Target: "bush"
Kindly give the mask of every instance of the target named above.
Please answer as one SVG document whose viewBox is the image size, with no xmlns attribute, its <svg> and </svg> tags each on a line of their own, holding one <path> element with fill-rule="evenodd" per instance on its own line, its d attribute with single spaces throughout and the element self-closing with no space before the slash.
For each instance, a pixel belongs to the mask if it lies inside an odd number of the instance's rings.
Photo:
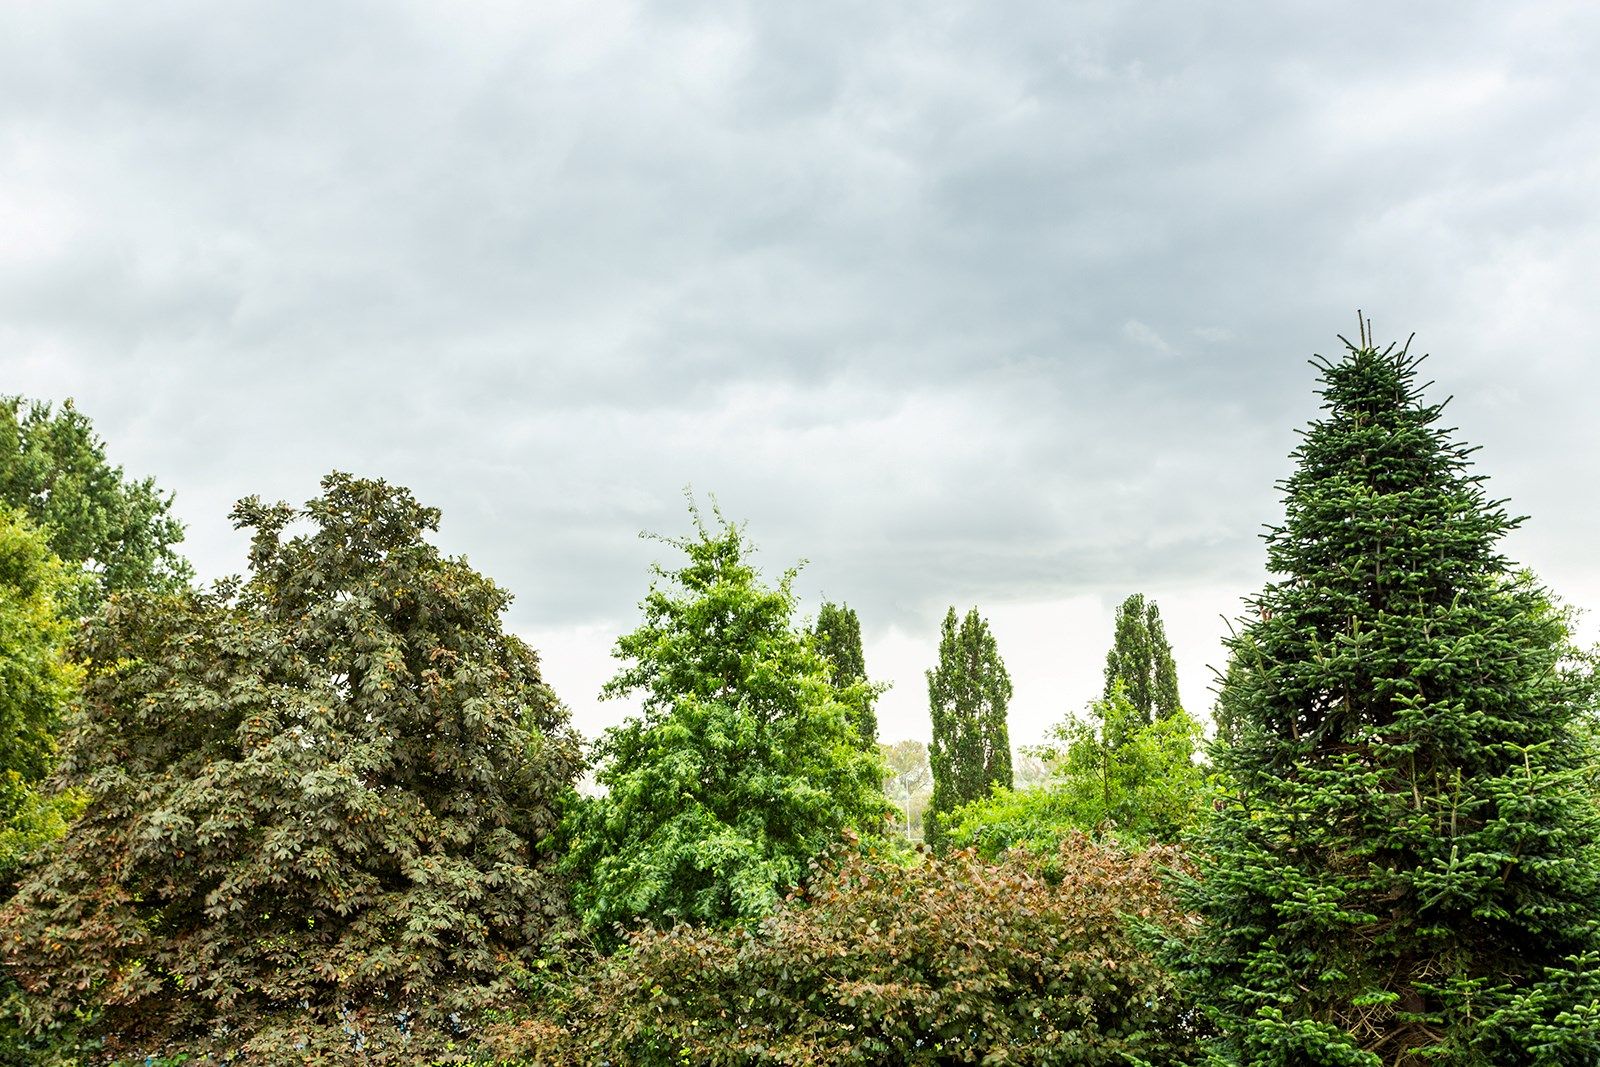
<svg viewBox="0 0 1600 1067">
<path fill-rule="evenodd" d="M 1180 859 L 1170 848 L 1130 852 L 1076 835 L 1063 842 L 1047 874 L 1036 858 L 1017 854 L 992 864 L 967 851 L 907 868 L 873 855 L 852 855 L 816 872 L 807 890 L 791 896 L 769 917 L 733 928 L 690 927 L 632 933 L 621 951 L 572 983 L 559 1007 L 493 1034 L 498 1052 L 538 1063 L 606 1062 L 621 1065 L 694 1064 L 1108 1064 L 1181 1062 L 1195 1052 L 1195 1014 L 1183 1003 L 1165 972 L 1145 953 L 1129 920 L 1182 921 L 1162 891 L 1161 870 Z"/>
</svg>

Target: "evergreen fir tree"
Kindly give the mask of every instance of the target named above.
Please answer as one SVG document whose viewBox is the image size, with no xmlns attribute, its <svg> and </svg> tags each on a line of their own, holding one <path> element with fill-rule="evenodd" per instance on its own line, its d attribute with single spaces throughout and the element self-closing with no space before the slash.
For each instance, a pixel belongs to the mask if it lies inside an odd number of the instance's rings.
<svg viewBox="0 0 1600 1067">
<path fill-rule="evenodd" d="M 992 786 L 1012 787 L 1013 780 L 1006 714 L 1013 687 L 988 625 L 974 606 L 959 623 L 953 606 L 942 623 L 938 667 L 927 672 L 932 729 L 929 759 L 934 779 L 933 795 L 925 819 L 925 837 L 929 846 L 942 851 L 947 840 L 947 816 L 963 804 L 989 795 Z"/>
<path fill-rule="evenodd" d="M 870 688 L 860 689 L 853 688 L 867 681 L 859 618 L 856 612 L 848 606 L 825 602 L 820 609 L 813 631 L 817 649 L 828 663 L 830 679 L 836 690 L 851 697 L 852 721 L 861 740 L 863 749 L 872 752 L 877 752 L 877 722 L 874 704 L 876 691 Z"/>
<path fill-rule="evenodd" d="M 1566 621 L 1529 577 L 1513 572 L 1497 545 L 1518 522 L 1482 490 L 1482 480 L 1416 381 L 1418 359 L 1392 346 L 1380 352 L 1364 340 L 1336 361 L 1319 360 L 1325 411 L 1293 455 L 1298 468 L 1284 485 L 1286 518 L 1266 536 L 1273 580 L 1253 602 L 1253 616 L 1233 638 L 1218 709 L 1231 725 L 1212 754 L 1230 784 L 1227 800 L 1198 836 L 1201 873 L 1182 892 L 1203 923 L 1174 953 L 1220 1033 L 1212 1062 L 1249 1065 L 1596 1064 L 1600 1059 L 1600 819 L 1584 778 L 1588 747 L 1577 740 L 1589 693 L 1570 659 Z"/>
<path fill-rule="evenodd" d="M 1102 701 L 1112 701 L 1120 680 L 1124 696 L 1136 715 L 1124 724 L 1136 730 L 1181 712 L 1175 664 L 1157 604 L 1137 592 L 1126 598 L 1117 610 L 1113 646 L 1108 652 Z M 1113 742 L 1120 741 L 1124 731 L 1119 730 L 1110 737 Z"/>
</svg>

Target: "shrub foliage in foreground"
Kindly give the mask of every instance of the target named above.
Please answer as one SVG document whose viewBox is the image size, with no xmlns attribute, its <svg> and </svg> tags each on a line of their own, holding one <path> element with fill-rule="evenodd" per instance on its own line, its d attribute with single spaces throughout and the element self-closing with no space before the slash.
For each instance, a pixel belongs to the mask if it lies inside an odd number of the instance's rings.
<svg viewBox="0 0 1600 1067">
<path fill-rule="evenodd" d="M 733 928 L 689 927 L 632 933 L 623 949 L 573 985 L 563 1018 L 536 1020 L 500 1031 L 501 1052 L 545 1063 L 682 1064 L 1167 1064 L 1187 1062 L 1194 1051 L 1192 1017 L 1167 976 L 1138 945 L 1131 927 L 1140 919 L 1176 924 L 1181 918 L 1162 890 L 1161 869 L 1179 858 L 1170 848 L 1131 853 L 1075 835 L 1064 842 L 1045 873 L 1037 859 L 1015 855 L 992 865 L 966 851 L 908 868 L 870 856 L 848 855 L 764 919 Z"/>
<path fill-rule="evenodd" d="M 304 511 L 245 500 L 234 513 L 237 525 L 254 529 L 251 580 L 236 591 L 115 597 L 82 640 L 88 671 L 81 713 L 70 739 L 64 770 L 87 793 L 88 807 L 50 862 L 32 873 L 0 916 L 4 963 L 27 990 L 27 1022 L 39 1031 L 88 1013 L 109 1054 L 251 1051 L 260 1062 L 362 1049 L 407 1064 L 453 1029 L 450 1013 L 471 1011 L 506 960 L 530 960 L 565 899 L 536 844 L 555 829 L 555 800 L 577 774 L 578 748 L 529 648 L 499 626 L 508 596 L 460 560 L 443 558 L 424 538 L 439 514 L 386 484 L 333 475 Z M 310 527 L 302 536 L 284 535 L 292 521 Z"/>
</svg>

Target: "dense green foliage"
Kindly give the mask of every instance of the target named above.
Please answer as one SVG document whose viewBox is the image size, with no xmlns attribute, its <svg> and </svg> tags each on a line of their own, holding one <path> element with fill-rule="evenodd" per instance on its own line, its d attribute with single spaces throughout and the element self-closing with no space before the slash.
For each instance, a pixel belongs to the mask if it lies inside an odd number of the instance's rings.
<svg viewBox="0 0 1600 1067">
<path fill-rule="evenodd" d="M 949 816 L 958 806 L 988 795 L 993 786 L 1012 787 L 1012 761 L 1006 715 L 1013 687 L 987 623 L 973 607 L 959 622 L 952 606 L 943 620 L 937 667 L 926 671 L 933 733 L 928 753 L 934 781 L 933 794 L 925 818 L 925 838 L 936 851 L 945 848 Z"/>
<path fill-rule="evenodd" d="M 248 578 L 191 588 L 168 498 L 114 468 L 82 415 L 10 398 L 0 402 L 0 1067 L 214 1064 L 1115 1064 L 1127 1067 L 1562 1067 L 1600 1063 L 1600 659 L 1572 647 L 1573 614 L 1500 553 L 1514 525 L 1416 383 L 1416 359 L 1363 341 L 1321 368 L 1324 411 L 1295 452 L 1282 523 L 1267 536 L 1270 581 L 1228 643 L 1209 766 L 1195 758 L 1202 728 L 1179 706 L 1176 670 L 1157 605 L 1138 594 L 1119 605 L 1102 696 L 1013 763 L 1005 720 L 1012 686 L 985 619 L 947 611 L 928 687 L 933 741 L 881 745 L 855 611 L 827 602 L 812 627 L 797 623 L 796 570 L 763 581 L 743 529 L 697 511 L 674 567 L 656 566 L 639 625 L 614 646 L 621 667 L 601 695 L 641 704 L 595 744 L 597 796 L 580 795 L 581 748 L 530 647 L 502 629 L 509 594 L 428 543 L 440 518 L 402 489 L 335 473 L 304 509 L 243 500 L 233 520 L 253 534 Z"/>
<path fill-rule="evenodd" d="M 1062 839 L 1079 830 L 1135 843 L 1174 842 L 1191 823 L 1208 795 L 1207 772 L 1194 758 L 1201 738 L 1200 726 L 1180 710 L 1146 725 L 1119 683 L 1109 699 L 1093 702 L 1086 717 L 1070 719 L 1056 728 L 1048 751 L 1055 778 L 1050 784 L 1026 790 L 1002 790 L 957 809 L 950 818 L 949 845 L 976 848 L 989 857 L 1013 847 L 1050 851 Z"/>
<path fill-rule="evenodd" d="M 78 691 L 82 673 L 66 654 L 72 627 L 66 615 L 83 578 L 52 554 L 42 534 L 22 516 L 0 506 L 0 903 L 10 897 L 27 865 L 39 859 L 45 846 L 59 838 L 82 804 L 77 794 L 52 792 L 43 780 L 55 764 L 57 730 L 67 707 Z M 34 1042 L 19 1029 L 12 1014 L 3 1006 L 20 992 L 13 979 L 0 972 L 0 1065 L 21 1064 Z"/>
<path fill-rule="evenodd" d="M 91 580 L 74 588 L 70 608 L 73 615 L 87 614 L 111 592 L 145 588 L 169 590 L 182 586 L 193 576 L 190 567 L 174 548 L 183 536 L 183 527 L 170 513 L 172 498 L 158 490 L 153 479 L 130 480 L 107 460 L 104 446 L 89 421 L 68 401 L 59 408 L 13 396 L 0 398 L 0 504 L 22 511 L 43 531 L 54 554 L 71 564 L 83 567 Z"/>
<path fill-rule="evenodd" d="M 598 745 L 598 780 L 607 794 L 577 802 L 567 824 L 574 899 L 587 928 L 604 932 L 614 924 L 708 922 L 765 914 L 803 875 L 807 863 L 849 828 L 880 833 L 889 815 L 877 752 L 864 750 L 851 717 L 875 692 L 865 679 L 835 686 L 829 666 L 795 622 L 794 569 L 769 588 L 748 559 L 751 549 L 742 530 L 717 514 L 712 527 L 692 508 L 696 536 L 667 542 L 687 557 L 675 570 L 657 565 L 639 628 L 619 639 L 614 654 L 626 664 L 604 689 L 607 697 L 643 694 L 642 713 L 607 731 Z"/>
<path fill-rule="evenodd" d="M 52 821 L 38 806 L 37 787 L 54 765 L 57 732 L 66 706 L 77 692 L 81 673 L 68 657 L 66 647 L 73 628 L 67 614 L 83 581 L 51 552 L 42 534 L 21 516 L 0 507 L 0 897 L 4 896 L 15 866 L 36 836 L 38 820 Z"/>
<path fill-rule="evenodd" d="M 829 665 L 829 677 L 844 699 L 857 701 L 852 707 L 852 720 L 863 747 L 869 751 L 877 751 L 878 731 L 874 702 L 877 693 L 874 689 L 852 688 L 868 680 L 859 619 L 856 612 L 848 606 L 825 602 L 819 611 L 813 632 L 818 649 Z"/>
<path fill-rule="evenodd" d="M 1015 847 L 1051 852 L 1062 839 L 1077 832 L 1116 837 L 1132 843 L 1175 842 L 1196 815 L 1207 793 L 1207 771 L 1195 761 L 1202 728 L 1179 707 L 1176 668 L 1156 604 L 1137 593 L 1127 598 L 1117 610 L 1112 648 L 1108 651 L 1105 696 L 1089 706 L 1086 714 L 1071 716 L 1053 728 L 1045 744 L 1027 750 L 1049 767 L 1050 781 L 1026 790 L 999 789 L 958 809 L 949 820 L 949 845 L 976 848 L 989 857 Z"/>
<path fill-rule="evenodd" d="M 1298 467 L 1285 484 L 1286 519 L 1267 536 L 1269 569 L 1278 577 L 1253 601 L 1254 615 L 1229 642 L 1232 661 L 1218 703 L 1232 726 L 1213 756 L 1230 785 L 1225 804 L 1197 836 L 1201 871 L 1182 896 L 1205 922 L 1174 957 L 1222 1034 L 1212 1053 L 1216 1063 L 1263 1065 L 1588 1064 L 1600 1063 L 1600 815 L 1584 781 L 1592 753 L 1574 732 L 1590 698 L 1589 683 L 1569 663 L 1567 629 L 1541 589 L 1510 570 L 1497 545 L 1517 522 L 1485 494 L 1464 448 L 1438 422 L 1441 406 L 1424 401 L 1410 354 L 1362 345 L 1320 365 L 1325 410 L 1294 454 Z"/>
<path fill-rule="evenodd" d="M 332 475 L 304 511 L 246 500 L 234 511 L 236 525 L 253 530 L 248 583 L 225 582 L 213 592 L 133 593 L 113 598 L 81 639 L 87 670 L 82 708 L 70 732 L 63 772 L 87 794 L 87 808 L 47 864 L 30 873 L 0 917 L 0 944 L 7 969 L 27 989 L 26 1022 L 40 1032 L 86 1016 L 110 1053 L 250 1051 L 261 1062 L 363 1049 L 376 1059 L 408 1063 L 448 1043 L 457 1021 L 495 998 L 495 981 L 506 960 L 532 960 L 565 901 L 539 843 L 556 829 L 556 800 L 579 771 L 577 745 L 530 649 L 499 626 L 508 596 L 461 561 L 444 557 L 424 539 L 439 515 L 383 483 Z"/>
<path fill-rule="evenodd" d="M 1161 886 L 1162 867 L 1182 862 L 1172 850 L 1130 853 L 1077 836 L 1064 842 L 1045 873 L 1035 860 L 1018 856 L 991 865 L 967 853 L 910 867 L 852 853 L 817 874 L 769 917 L 727 929 L 684 926 L 632 934 L 621 951 L 572 983 L 558 1010 L 499 1033 L 500 1052 L 550 1064 L 603 1063 L 652 1067 L 680 1064 L 911 1065 L 975 1063 L 1060 1066 L 1188 1063 L 1195 1051 L 1195 1014 L 1130 929 L 1130 917 L 1171 924 L 1180 919 Z"/>
<path fill-rule="evenodd" d="M 1117 728 L 1147 725 L 1181 712 L 1176 667 L 1157 604 L 1136 593 L 1126 598 L 1116 611 L 1113 646 L 1107 653 L 1103 700 L 1112 701 L 1119 685 L 1136 718 L 1116 714 Z M 1121 742 L 1122 735 L 1114 732 L 1110 738 L 1112 743 Z"/>
</svg>

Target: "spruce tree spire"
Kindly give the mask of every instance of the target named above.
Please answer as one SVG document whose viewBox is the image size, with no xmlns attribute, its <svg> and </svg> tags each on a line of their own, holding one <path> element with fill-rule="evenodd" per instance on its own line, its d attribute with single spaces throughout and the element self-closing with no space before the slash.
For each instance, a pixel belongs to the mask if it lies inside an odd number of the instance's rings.
<svg viewBox="0 0 1600 1067">
<path fill-rule="evenodd" d="M 1325 413 L 1306 433 L 1285 489 L 1285 519 L 1267 537 L 1269 569 L 1280 577 L 1251 602 L 1252 615 L 1234 638 L 1217 710 L 1230 726 L 1212 752 L 1232 795 L 1200 835 L 1201 872 L 1183 891 L 1205 923 L 1177 956 L 1220 1032 L 1219 1062 L 1246 1064 L 1592 1064 L 1600 1061 L 1600 820 L 1582 775 L 1589 751 L 1573 730 L 1585 704 L 1563 616 L 1530 577 L 1513 572 L 1498 543 L 1518 522 L 1485 493 L 1463 447 L 1438 422 L 1443 405 L 1425 402 L 1415 359 L 1403 348 L 1348 344 L 1343 358 L 1317 361 Z"/>
</svg>

